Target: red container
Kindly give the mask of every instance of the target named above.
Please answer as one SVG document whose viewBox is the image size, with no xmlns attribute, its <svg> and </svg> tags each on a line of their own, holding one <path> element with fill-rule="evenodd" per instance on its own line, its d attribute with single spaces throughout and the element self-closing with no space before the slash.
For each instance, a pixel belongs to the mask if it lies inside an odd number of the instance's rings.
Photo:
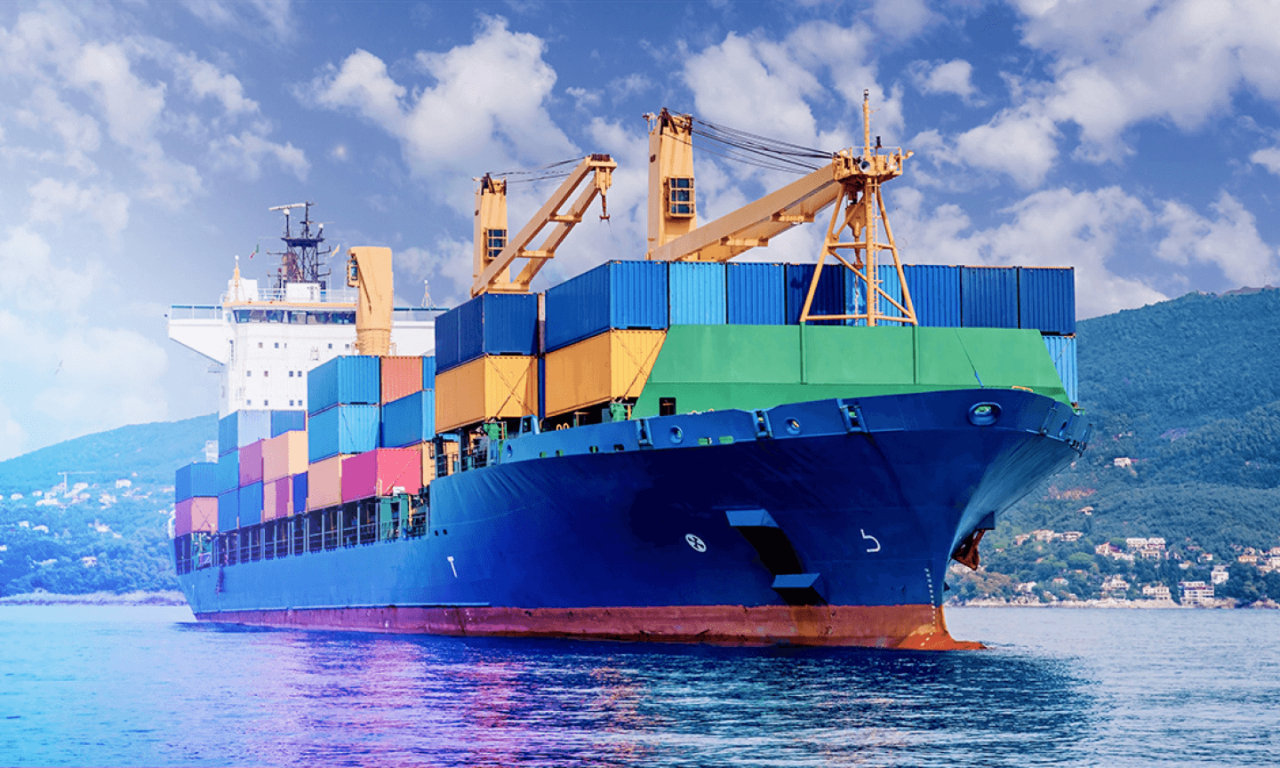
<svg viewBox="0 0 1280 768">
<path fill-rule="evenodd" d="M 208 532 L 217 532 L 217 497 L 194 497 L 177 503 L 175 507 L 175 536 L 183 536 L 197 531 Z"/>
<path fill-rule="evenodd" d="M 292 505 L 291 501 L 292 487 L 292 477 L 285 477 L 276 480 L 271 483 L 275 488 L 275 505 L 274 514 L 276 518 L 283 518 L 291 514 Z"/>
<path fill-rule="evenodd" d="M 341 476 L 342 502 L 346 503 L 376 496 L 384 496 L 399 492 L 414 494 L 420 491 L 422 486 L 421 453 L 415 448 L 398 448 L 394 449 L 378 449 L 350 457 L 343 462 Z"/>
<path fill-rule="evenodd" d="M 239 450 L 239 485 L 243 487 L 263 480 L 263 455 L 264 439 L 248 444 Z"/>
<path fill-rule="evenodd" d="M 384 404 L 423 390 L 423 362 L 421 356 L 385 356 L 381 358 L 381 402 Z"/>
</svg>

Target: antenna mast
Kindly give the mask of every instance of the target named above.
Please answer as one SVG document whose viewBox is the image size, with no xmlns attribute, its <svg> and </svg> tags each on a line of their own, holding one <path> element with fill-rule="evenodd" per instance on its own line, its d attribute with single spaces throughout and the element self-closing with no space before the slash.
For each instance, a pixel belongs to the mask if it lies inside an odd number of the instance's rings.
<svg viewBox="0 0 1280 768">
<path fill-rule="evenodd" d="M 297 282 L 320 283 L 323 288 L 327 288 L 326 279 L 330 274 L 330 269 L 321 262 L 320 246 L 324 241 L 324 223 L 319 223 L 313 231 L 309 210 L 314 202 L 307 202 L 270 207 L 269 211 L 282 211 L 284 215 L 284 233 L 281 238 L 287 247 L 283 252 L 270 252 L 280 258 L 280 265 L 277 271 L 276 288 L 282 291 L 287 284 Z M 292 230 L 290 217 L 291 209 L 303 209 L 303 217 L 296 233 Z"/>
</svg>

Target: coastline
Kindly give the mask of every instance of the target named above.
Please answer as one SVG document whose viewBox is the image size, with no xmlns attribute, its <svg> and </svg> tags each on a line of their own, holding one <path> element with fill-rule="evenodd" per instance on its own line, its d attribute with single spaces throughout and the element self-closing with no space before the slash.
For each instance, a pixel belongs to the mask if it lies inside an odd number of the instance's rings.
<svg viewBox="0 0 1280 768">
<path fill-rule="evenodd" d="M 124 593 L 99 592 L 79 594 L 66 594 L 50 593 L 41 591 L 0 597 L 0 606 L 65 605 L 138 606 L 186 606 L 186 601 L 182 592 L 175 590 L 166 591 L 135 591 Z"/>
<path fill-rule="evenodd" d="M 1117 600 L 1113 599 L 1071 600 L 1051 602 L 1027 601 L 1013 601 L 997 598 L 984 598 L 959 602 L 944 602 L 944 608 L 989 607 L 1032 608 L 1063 608 L 1068 609 L 1093 608 L 1139 610 L 1237 610 L 1269 610 L 1280 609 L 1280 604 L 1270 600 L 1264 600 L 1241 605 L 1231 598 L 1224 598 L 1197 604 L 1187 605 L 1178 604 L 1170 600 Z"/>
</svg>

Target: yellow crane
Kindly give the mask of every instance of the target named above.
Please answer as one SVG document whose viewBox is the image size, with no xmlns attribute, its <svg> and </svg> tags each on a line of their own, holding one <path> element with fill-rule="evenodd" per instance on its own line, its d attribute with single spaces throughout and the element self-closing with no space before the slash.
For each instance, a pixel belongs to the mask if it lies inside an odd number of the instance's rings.
<svg viewBox="0 0 1280 768">
<path fill-rule="evenodd" d="M 796 181 L 711 222 L 698 227 L 692 157 L 694 120 L 690 115 L 672 115 L 665 109 L 658 115 L 650 115 L 649 222 L 647 259 L 669 261 L 726 261 L 754 247 L 768 246 L 770 239 L 796 225 L 814 221 L 818 212 L 835 203 L 814 274 L 800 316 L 801 323 L 813 320 L 864 320 L 870 326 L 884 321 L 916 325 L 916 316 L 880 190 L 882 182 L 902 175 L 904 161 L 913 154 L 900 148 L 890 152 L 871 144 L 869 94 L 863 92 L 864 146 L 859 156 L 850 148 L 831 154 L 829 162 Z M 866 298 L 865 312 L 823 315 L 810 314 L 814 295 L 829 258 L 853 272 Z M 891 255 L 902 290 L 901 302 L 884 291 L 878 278 L 877 263 L 885 250 Z M 897 311 L 897 315 L 881 311 L 882 301 Z"/>
<path fill-rule="evenodd" d="M 507 238 L 507 180 L 486 175 L 478 180 L 475 206 L 473 283 L 470 294 L 474 297 L 486 292 L 527 293 L 535 276 L 576 224 L 580 223 L 584 214 L 597 195 L 601 197 L 603 219 L 608 219 L 606 194 L 611 185 L 612 171 L 618 166 L 608 154 L 591 154 L 579 161 L 549 199 L 514 237 Z M 532 249 L 528 247 L 548 225 L 553 227 L 540 246 Z M 511 268 L 516 259 L 524 259 L 525 263 L 515 279 L 511 277 Z M 585 186 L 570 204 L 570 199 L 585 182 Z"/>
</svg>

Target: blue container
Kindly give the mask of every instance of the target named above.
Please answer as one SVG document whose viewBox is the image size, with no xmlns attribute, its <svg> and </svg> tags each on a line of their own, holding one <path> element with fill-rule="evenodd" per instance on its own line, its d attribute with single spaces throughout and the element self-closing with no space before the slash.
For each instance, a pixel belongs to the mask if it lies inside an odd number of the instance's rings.
<svg viewBox="0 0 1280 768">
<path fill-rule="evenodd" d="M 194 462 L 178 469 L 175 473 L 175 502 L 187 500 L 194 497 L 215 497 L 219 491 L 218 464 L 210 462 Z"/>
<path fill-rule="evenodd" d="M 435 435 L 434 424 L 435 394 L 433 390 L 423 390 L 391 402 L 382 406 L 382 428 L 381 443 L 382 447 L 399 448 L 418 444 L 431 439 Z"/>
<path fill-rule="evenodd" d="M 218 528 L 219 532 L 227 532 L 239 528 L 238 511 L 239 488 L 219 493 L 217 506 Z"/>
<path fill-rule="evenodd" d="M 378 448 L 380 420 L 380 406 L 363 404 L 343 404 L 312 415 L 308 427 L 308 450 L 309 462 L 313 463 L 340 454 L 362 453 Z"/>
<path fill-rule="evenodd" d="M 306 504 L 308 485 L 308 477 L 307 473 L 300 473 L 292 477 L 291 486 L 292 484 L 292 502 L 294 514 L 300 514 L 306 510 Z"/>
<path fill-rule="evenodd" d="M 380 359 L 376 356 L 340 356 L 326 362 L 311 370 L 307 378 L 308 398 L 308 413 L 313 415 L 339 404 L 376 404 L 380 402 Z"/>
<path fill-rule="evenodd" d="M 238 513 L 241 526 L 255 525 L 262 522 L 263 492 L 263 483 L 260 481 L 238 488 Z"/>
<path fill-rule="evenodd" d="M 961 293 L 962 327 L 1018 328 L 1018 270 L 1014 267 L 961 267 Z"/>
<path fill-rule="evenodd" d="M 272 410 L 270 418 L 270 436 L 275 437 L 289 431 L 302 431 L 306 429 L 306 410 Z"/>
<path fill-rule="evenodd" d="M 238 450 L 223 454 L 219 457 L 216 470 L 216 489 L 219 494 L 236 489 L 239 485 L 239 455 Z"/>
<path fill-rule="evenodd" d="M 652 261 L 611 261 L 546 291 L 546 318 L 545 331 L 546 351 L 552 351 L 610 329 L 662 329 L 667 327 L 669 318 L 667 263 Z"/>
<path fill-rule="evenodd" d="M 1039 330 L 1043 333 L 1066 335 L 1074 334 L 1076 329 L 1074 270 L 1070 268 L 1035 268 L 1021 267 L 1018 276 L 1019 308 L 1019 327 Z"/>
<path fill-rule="evenodd" d="M 432 357 L 423 357 L 423 389 L 434 389 L 436 370 L 436 359 L 433 355 Z"/>
<path fill-rule="evenodd" d="M 456 323 L 458 336 L 456 355 L 446 355 L 438 345 L 436 351 L 437 370 L 444 371 L 486 355 L 516 355 L 529 356 L 537 354 L 538 295 L 534 294 L 482 294 L 441 315 L 456 315 L 456 319 L 448 320 L 446 327 Z M 437 328 L 441 327 L 437 318 Z"/>
<path fill-rule="evenodd" d="M 727 302 L 727 322 L 733 324 L 781 325 L 786 323 L 785 270 L 783 264 L 751 263 L 731 263 L 726 264 Z"/>
<path fill-rule="evenodd" d="M 837 315 L 846 314 L 846 279 L 845 274 L 849 271 L 837 261 L 834 265 L 825 264 L 809 315 Z M 786 264 L 787 324 L 797 324 L 816 268 L 816 264 Z M 839 325 L 844 322 L 840 320 L 822 320 L 809 323 L 819 325 Z"/>
<path fill-rule="evenodd" d="M 904 265 L 903 269 L 919 325 L 927 327 L 960 327 L 962 318 L 961 307 L 961 271 L 959 267 L 944 265 Z"/>
<path fill-rule="evenodd" d="M 725 265 L 720 263 L 702 262 L 672 262 L 669 266 L 668 278 L 669 292 L 669 321 L 671 325 L 686 324 L 698 325 L 723 324 L 727 321 L 727 294 Z"/>
<path fill-rule="evenodd" d="M 455 309 L 438 315 L 435 319 L 434 328 L 435 344 L 434 348 L 435 364 L 438 370 L 444 370 L 457 365 L 460 359 L 459 342 L 460 313 Z"/>
<path fill-rule="evenodd" d="M 1070 336 L 1044 335 L 1043 339 L 1066 391 L 1069 400 L 1073 403 L 1078 403 L 1078 382 L 1077 349 L 1076 337 Z"/>
<path fill-rule="evenodd" d="M 842 268 L 845 276 L 846 306 L 848 314 L 863 313 L 867 310 L 866 286 L 852 271 Z M 878 279 L 882 291 L 899 304 L 903 304 L 902 286 L 895 266 L 891 263 L 885 264 L 877 264 Z M 877 301 L 878 312 L 892 317 L 904 317 L 904 313 L 881 295 Z M 845 321 L 847 325 L 860 326 L 867 326 L 867 321 L 859 319 Z M 880 324 L 897 324 L 880 321 Z"/>
<path fill-rule="evenodd" d="M 241 410 L 223 417 L 219 421 L 219 451 L 220 455 L 236 450 L 257 441 L 271 437 L 271 410 Z"/>
</svg>

